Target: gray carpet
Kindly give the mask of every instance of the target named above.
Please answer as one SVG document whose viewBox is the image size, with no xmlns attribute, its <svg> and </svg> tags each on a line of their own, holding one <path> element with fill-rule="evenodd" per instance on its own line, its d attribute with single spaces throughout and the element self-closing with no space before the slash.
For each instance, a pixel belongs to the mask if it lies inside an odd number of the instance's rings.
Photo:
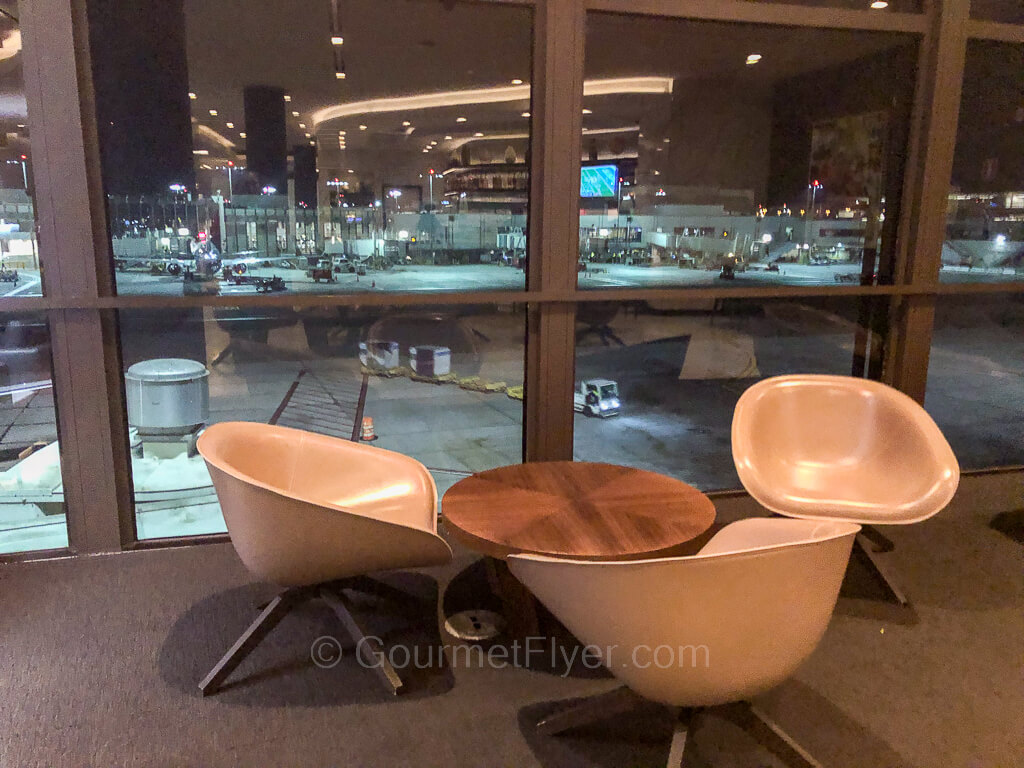
<svg viewBox="0 0 1024 768">
<path fill-rule="evenodd" d="M 407 695 L 396 699 L 383 694 L 373 675 L 347 656 L 334 669 L 319 669 L 310 662 L 310 642 L 320 635 L 346 636 L 326 608 L 313 603 L 286 619 L 214 697 L 201 699 L 194 685 L 253 616 L 253 606 L 268 592 L 251 581 L 229 547 L 218 545 L 3 566 L 0 570 L 0 681 L 0 766 L 428 766 L 582 768 L 642 768 L 664 765 L 672 721 L 656 706 L 559 738 L 537 738 L 531 727 L 537 718 L 573 699 L 609 690 L 614 680 L 578 669 L 485 669 L 426 655 L 445 641 L 433 616 L 412 625 L 375 613 L 368 618 L 374 631 L 424 651 Z M 822 646 L 792 680 L 763 698 L 762 706 L 826 765 L 835 768 L 1011 768 L 1024 765 L 1022 662 L 1024 658 L 1024 546 L 989 524 L 1008 508 L 1006 488 L 993 494 L 969 480 L 951 508 L 931 521 L 891 532 L 899 548 L 887 557 L 915 605 L 909 612 L 870 599 L 874 584 L 854 568 Z M 732 768 L 780 765 L 741 730 L 711 715 L 694 735 L 687 765 Z M 478 601 L 472 554 L 461 550 L 449 568 L 395 575 L 395 583 L 455 610 Z M 721 502 L 719 519 L 728 520 L 750 508 L 742 503 Z"/>
</svg>

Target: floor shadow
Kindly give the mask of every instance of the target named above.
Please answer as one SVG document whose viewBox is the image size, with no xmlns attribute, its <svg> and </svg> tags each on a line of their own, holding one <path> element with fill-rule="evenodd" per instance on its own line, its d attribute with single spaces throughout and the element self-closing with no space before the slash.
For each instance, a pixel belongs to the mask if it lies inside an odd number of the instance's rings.
<svg viewBox="0 0 1024 768">
<path fill-rule="evenodd" d="M 398 698 L 387 691 L 374 670 L 366 667 L 356 656 L 355 647 L 340 621 L 321 600 L 312 600 L 291 612 L 232 674 L 215 695 L 218 701 L 250 707 L 313 706 L 384 703 L 443 694 L 454 686 L 454 677 L 444 654 L 436 614 L 438 583 L 424 574 L 396 573 L 380 579 L 421 599 L 421 606 L 398 606 L 387 601 L 353 596 L 355 612 L 369 634 L 382 638 L 404 684 L 405 690 Z M 252 585 L 214 594 L 196 603 L 173 624 L 158 655 L 158 667 L 164 682 L 188 695 L 199 697 L 198 683 L 258 613 L 254 605 L 267 595 L 262 585 Z M 342 649 L 340 660 L 331 668 L 317 667 L 311 658 L 313 642 L 325 636 Z"/>
<path fill-rule="evenodd" d="M 1019 509 L 1000 513 L 993 517 L 989 524 L 991 528 L 1003 534 L 1019 544 L 1024 544 L 1024 509 Z"/>
<path fill-rule="evenodd" d="M 571 730 L 557 736 L 539 736 L 536 731 L 536 723 L 551 713 L 571 706 L 582 699 L 567 699 L 530 704 L 518 712 L 518 727 L 542 768 L 663 768 L 666 763 L 675 720 L 671 709 L 652 703 L 643 703 L 627 713 Z M 858 723 L 820 694 L 796 680 L 789 680 L 768 695 L 761 706 L 815 758 L 832 768 L 863 768 L 867 766 L 896 766 L 910 768 L 910 764 L 887 743 Z M 688 738 L 684 766 L 691 768 L 788 768 L 783 762 L 746 732 L 711 708 L 694 721 Z"/>
</svg>

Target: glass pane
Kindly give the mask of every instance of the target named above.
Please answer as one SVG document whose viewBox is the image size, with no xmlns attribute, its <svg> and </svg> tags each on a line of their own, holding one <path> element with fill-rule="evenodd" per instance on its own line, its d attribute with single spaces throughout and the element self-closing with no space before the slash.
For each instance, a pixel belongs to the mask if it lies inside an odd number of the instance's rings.
<svg viewBox="0 0 1024 768">
<path fill-rule="evenodd" d="M 4 13 L 0 15 L 0 70 L 2 74 L 4 96 L 0 119 L 3 134 L 0 138 L 0 298 L 10 296 L 42 296 L 40 256 L 36 237 L 33 165 L 22 66 L 22 37 L 18 20 L 18 2 L 5 3 Z"/>
<path fill-rule="evenodd" d="M 889 281 L 916 60 L 916 41 L 900 34 L 757 26 L 593 13 L 588 14 L 582 156 L 579 285 L 584 288 L 710 285 L 733 286 L 792 284 L 843 285 Z"/>
<path fill-rule="evenodd" d="M 90 30 L 104 175 L 118 294 L 344 293 L 374 291 L 523 290 L 526 257 L 532 9 L 516 6 L 428 0 L 318 0 L 312 2 L 138 3 L 91 1 Z"/>
<path fill-rule="evenodd" d="M 48 324 L 44 314 L 2 314 L 0 318 L 0 553 L 62 548 L 69 546 L 52 383 L 51 348 Z"/>
<path fill-rule="evenodd" d="M 929 365 L 925 406 L 947 437 L 963 469 L 1024 465 L 1024 369 L 1024 294 L 977 297 L 939 297 Z"/>
<path fill-rule="evenodd" d="M 485 306 L 465 307 L 266 309 L 207 308 L 200 310 L 120 311 L 119 319 L 126 378 L 138 536 L 142 538 L 194 535 L 226 530 L 205 464 L 193 451 L 197 433 L 209 423 L 233 420 L 269 422 L 359 441 L 368 427 L 377 436 L 372 445 L 408 454 L 427 465 L 441 493 L 467 473 L 522 461 L 522 397 L 525 319 L 521 306 Z M 148 406 L 148 383 L 154 366 L 177 371 L 174 394 L 154 394 L 155 410 Z"/>
<path fill-rule="evenodd" d="M 1016 24 L 1024 24 L 1024 5 L 1018 0 L 971 0 L 971 17 L 982 20 Z"/>
<path fill-rule="evenodd" d="M 947 218 L 947 238 L 943 247 L 940 277 L 943 282 L 1024 280 L 1024 46 L 972 39 L 968 45 L 952 182 Z"/>
<path fill-rule="evenodd" d="M 576 330 L 576 403 L 574 457 L 582 461 L 601 461 L 649 469 L 679 478 L 705 491 L 740 487 L 731 456 L 731 419 L 736 402 L 749 385 L 769 376 L 798 373 L 850 374 L 869 343 L 869 300 L 804 299 L 786 300 L 692 300 L 687 302 L 579 303 Z"/>
</svg>

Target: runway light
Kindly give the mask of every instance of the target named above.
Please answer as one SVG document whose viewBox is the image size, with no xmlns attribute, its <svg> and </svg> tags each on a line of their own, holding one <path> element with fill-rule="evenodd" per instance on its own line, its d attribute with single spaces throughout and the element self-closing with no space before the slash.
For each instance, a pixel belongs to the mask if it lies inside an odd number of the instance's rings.
<svg viewBox="0 0 1024 768">
<path fill-rule="evenodd" d="M 758 53 L 752 53 L 747 56 L 746 61 L 747 66 L 751 66 L 757 63 L 762 60 L 762 55 Z"/>
</svg>

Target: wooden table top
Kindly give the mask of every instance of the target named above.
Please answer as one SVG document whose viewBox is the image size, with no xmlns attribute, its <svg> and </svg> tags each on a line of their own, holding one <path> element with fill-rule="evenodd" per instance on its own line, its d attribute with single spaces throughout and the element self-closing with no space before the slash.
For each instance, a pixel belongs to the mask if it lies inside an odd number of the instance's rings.
<svg viewBox="0 0 1024 768">
<path fill-rule="evenodd" d="M 530 553 L 586 559 L 634 559 L 662 554 L 704 533 L 713 523 L 716 509 L 706 495 L 683 482 L 653 472 L 602 463 L 564 462 L 533 462 L 481 472 L 458 482 L 443 495 L 442 512 L 447 529 L 462 543 L 483 554 L 502 559 L 513 553 Z"/>
</svg>

